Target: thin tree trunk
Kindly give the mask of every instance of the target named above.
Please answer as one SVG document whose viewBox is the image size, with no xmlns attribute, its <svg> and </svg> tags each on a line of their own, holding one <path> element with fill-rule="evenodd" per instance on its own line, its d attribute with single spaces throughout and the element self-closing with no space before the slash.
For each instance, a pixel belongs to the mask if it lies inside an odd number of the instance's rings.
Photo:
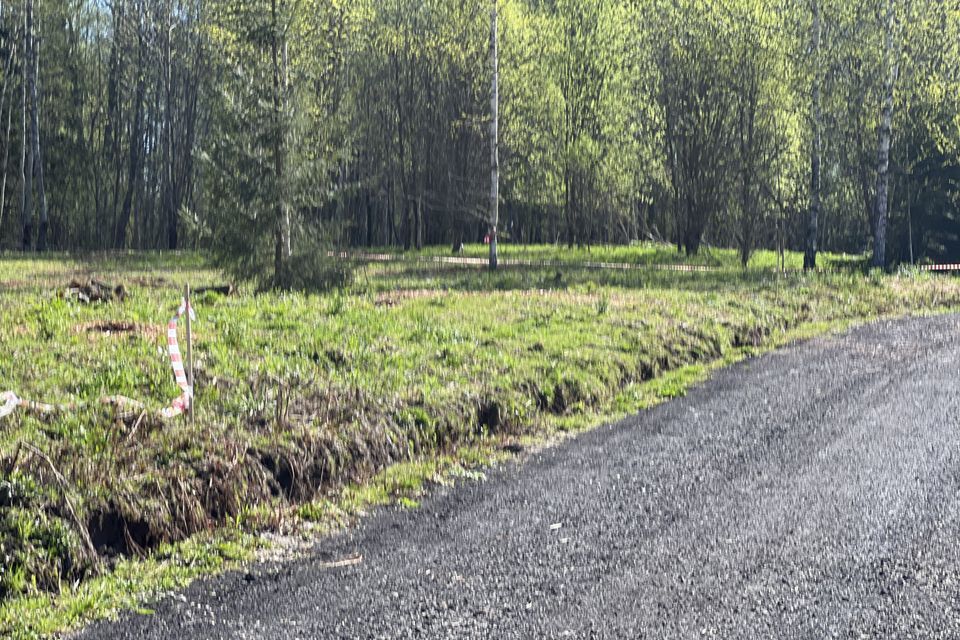
<svg viewBox="0 0 960 640">
<path fill-rule="evenodd" d="M 498 15 L 497 0 L 493 0 L 493 5 L 491 13 L 491 61 L 492 81 L 490 134 L 491 140 L 491 182 L 490 205 L 490 243 L 489 268 L 495 270 L 498 266 L 498 235 L 499 213 L 499 68 Z"/>
<path fill-rule="evenodd" d="M 37 250 L 41 252 L 45 251 L 47 246 L 48 212 L 44 181 L 44 172 L 42 150 L 40 142 L 39 111 L 39 102 L 37 85 L 39 72 L 39 40 L 33 32 L 31 32 L 31 68 L 29 73 L 30 108 L 31 130 L 33 153 L 33 166 L 36 177 L 37 195 L 39 210 L 39 231 L 37 245 Z M 29 18 L 33 23 L 33 1 L 30 0 L 30 14 Z"/>
<path fill-rule="evenodd" d="M 10 144 L 10 136 L 12 129 L 13 98 L 7 106 L 7 94 L 10 84 L 10 79 L 16 52 L 16 38 L 11 37 L 9 54 L 5 63 L 3 71 L 4 80 L 0 100 L 0 117 L 2 117 L 4 106 L 7 110 L 7 121 L 4 138 L 4 149 L 2 170 L 0 170 L 2 177 L 2 184 L 0 184 L 0 234 L 2 232 L 6 206 L 6 189 L 7 185 Z M 5 9 L 6 5 L 1 5 L 0 10 L 0 28 L 4 28 L 6 24 L 6 14 Z M 15 32 L 11 29 L 11 35 Z"/>
<path fill-rule="evenodd" d="M 164 17 L 166 21 L 164 32 L 163 67 L 164 101 L 163 138 L 162 195 L 163 203 L 162 208 L 164 221 L 166 229 L 166 245 L 168 249 L 174 250 L 177 246 L 177 215 L 174 190 L 173 128 L 172 63 L 171 48 L 173 9 L 169 0 L 164 5 Z"/>
<path fill-rule="evenodd" d="M 776 234 L 777 232 L 777 246 L 779 262 L 779 267 L 781 274 L 785 272 L 785 241 L 784 237 L 785 217 L 785 210 L 781 204 L 778 208 Z M 781 178 L 778 174 L 777 179 L 777 202 L 782 204 Z"/>
<path fill-rule="evenodd" d="M 366 228 L 366 246 L 369 248 L 374 246 L 374 213 L 370 191 L 368 188 L 365 193 Z"/>
<path fill-rule="evenodd" d="M 804 262 L 804 270 L 815 270 L 818 247 L 818 229 L 821 204 L 821 157 L 822 135 L 821 88 L 821 68 L 820 64 L 821 28 L 820 0 L 813 0 L 813 49 L 812 54 L 814 58 L 813 101 L 813 135 L 811 155 L 811 195 Z"/>
<path fill-rule="evenodd" d="M 126 244 L 126 237 L 132 211 L 134 195 L 139 183 L 138 177 L 141 167 L 141 153 L 143 142 L 142 128 L 143 124 L 143 104 L 145 89 L 143 76 L 141 73 L 137 83 L 135 96 L 133 129 L 130 141 L 130 147 L 127 188 L 119 218 L 114 235 L 114 248 L 123 249 Z"/>
<path fill-rule="evenodd" d="M 22 230 L 21 249 L 25 252 L 30 250 L 32 239 L 32 214 L 33 204 L 32 199 L 34 156 L 28 128 L 28 89 L 32 51 L 32 0 L 24 0 L 24 32 L 23 36 L 24 50 L 22 93 L 22 144 L 21 179 L 21 216 Z"/>
<path fill-rule="evenodd" d="M 906 162 L 904 174 L 904 185 L 906 193 L 906 214 L 908 225 L 908 236 L 910 264 L 915 266 L 914 237 L 912 211 L 912 182 L 913 166 L 911 158 L 911 150 L 908 143 L 906 151 Z"/>
<path fill-rule="evenodd" d="M 741 262 L 743 269 L 747 267 L 753 248 L 753 241 L 755 218 L 755 210 L 753 196 L 754 165 L 756 152 L 755 141 L 756 116 L 758 97 L 758 81 L 755 75 L 751 75 L 746 94 L 741 100 L 739 107 L 739 130 L 741 161 L 741 206 L 740 253 Z M 750 74 L 756 73 L 755 69 L 751 69 Z"/>
<path fill-rule="evenodd" d="M 12 113 L 14 109 L 13 102 L 13 98 L 11 98 L 10 104 L 6 106 L 7 112 L 7 121 L 5 129 L 4 142 L 4 153 L 2 169 L 2 185 L 0 185 L 0 233 L 2 233 L 6 204 L 6 189 L 7 187 L 10 145 L 10 137 L 12 130 Z M 3 107 L 6 103 L 7 91 L 9 87 L 9 80 L 15 54 L 15 43 L 11 43 L 11 51 L 4 70 L 4 81 L 2 98 L 0 98 L 0 117 L 2 117 Z M 4 11 L 0 7 L 0 17 Z"/>
<path fill-rule="evenodd" d="M 290 214 L 286 200 L 285 177 L 285 145 L 284 124 L 287 86 L 286 67 L 287 58 L 285 37 L 281 40 L 281 28 L 278 10 L 278 0 L 271 0 L 271 9 L 273 33 L 272 41 L 274 121 L 274 168 L 277 193 L 275 249 L 275 278 L 277 285 L 287 286 L 289 262 L 292 252 L 290 233 Z"/>
<path fill-rule="evenodd" d="M 394 53 L 393 58 L 395 92 L 394 96 L 396 113 L 398 153 L 399 157 L 401 190 L 402 194 L 400 232 L 405 252 L 410 249 L 410 208 L 409 201 L 412 181 L 408 174 L 406 159 L 406 137 L 405 120 L 401 92 L 400 63 L 398 57 Z M 411 165 L 413 152 L 411 149 Z"/>
<path fill-rule="evenodd" d="M 5 135 L 4 154 L 2 172 L 2 186 L 0 186 L 0 233 L 2 233 L 6 203 L 7 174 L 8 170 L 10 145 L 9 144 L 12 127 L 12 116 L 13 106 L 12 101 L 7 110 L 7 121 Z"/>
<path fill-rule="evenodd" d="M 909 251 L 910 260 L 911 266 L 915 264 L 913 231 L 911 191 L 909 182 L 907 182 L 906 187 L 908 229 Z"/>
<path fill-rule="evenodd" d="M 422 250 L 424 245 L 424 224 L 423 201 L 423 197 L 421 196 L 417 198 L 417 212 L 415 246 L 418 251 Z"/>
<path fill-rule="evenodd" d="M 868 223 L 870 230 L 870 237 L 873 238 L 875 232 L 874 203 L 874 197 L 869 172 L 869 163 L 864 162 L 863 153 L 864 146 L 861 127 L 857 124 L 856 129 L 856 136 L 857 140 L 856 144 L 857 154 L 856 161 L 858 172 L 860 190 L 864 215 Z"/>
<path fill-rule="evenodd" d="M 885 68 L 889 74 L 885 82 L 879 137 L 878 164 L 876 198 L 873 267 L 886 268 L 886 233 L 889 204 L 889 176 L 890 152 L 892 137 L 892 124 L 894 104 L 894 93 L 899 71 L 899 62 L 893 50 L 894 46 L 895 9 L 894 0 L 888 0 L 887 8 L 885 47 L 884 54 Z"/>
<path fill-rule="evenodd" d="M 126 18 L 126 4 L 121 0 L 111 6 L 113 22 L 113 36 L 110 57 L 110 66 L 107 84 L 107 112 L 104 145 L 109 144 L 108 163 L 113 175 L 109 211 L 109 225 L 116 225 L 117 221 L 123 170 L 122 149 L 123 128 L 122 123 L 124 117 L 122 80 L 123 68 L 125 64 L 123 54 L 126 48 L 121 40 Z M 115 235 L 100 228 L 99 241 L 101 248 L 110 247 Z M 102 222 L 104 216 L 99 214 Z"/>
</svg>

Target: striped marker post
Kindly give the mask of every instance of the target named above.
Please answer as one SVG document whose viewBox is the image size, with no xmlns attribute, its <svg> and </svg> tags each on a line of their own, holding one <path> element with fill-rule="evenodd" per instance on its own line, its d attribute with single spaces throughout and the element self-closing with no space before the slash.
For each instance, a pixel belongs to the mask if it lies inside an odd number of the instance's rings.
<svg viewBox="0 0 960 640">
<path fill-rule="evenodd" d="M 182 301 L 176 315 L 169 320 L 167 328 L 168 351 L 176 383 L 182 392 L 180 396 L 174 400 L 171 406 L 161 411 L 162 417 L 170 419 L 181 415 L 191 409 L 193 397 L 193 387 L 187 377 L 183 359 L 178 342 L 177 331 L 180 318 L 187 314 L 188 321 L 195 316 L 185 297 Z"/>
<path fill-rule="evenodd" d="M 190 347 L 190 321 L 196 318 L 186 296 L 175 314 L 169 321 L 167 327 L 168 352 L 175 379 L 181 393 L 170 405 L 159 412 L 161 419 L 172 419 L 192 410 L 194 392 L 192 378 L 192 366 L 189 380 L 179 346 L 177 335 L 179 320 L 186 315 L 188 327 L 188 351 Z M 13 391 L 0 393 L 0 419 L 8 417 L 20 408 L 37 415 L 46 416 L 77 411 L 92 404 L 87 402 L 75 402 L 54 405 L 21 399 Z M 143 403 L 121 396 L 103 396 L 98 402 L 104 405 L 110 405 L 118 409 L 135 412 L 141 412 L 145 410 Z"/>
<path fill-rule="evenodd" d="M 191 401 L 187 409 L 189 418 L 192 424 L 195 418 L 194 413 L 194 396 L 193 392 L 194 386 L 194 373 L 192 349 L 192 313 L 186 313 L 186 320 L 187 346 L 187 378 L 189 387 L 191 390 Z M 189 283 L 185 288 L 185 301 L 188 310 L 192 311 L 191 298 L 191 289 Z"/>
</svg>

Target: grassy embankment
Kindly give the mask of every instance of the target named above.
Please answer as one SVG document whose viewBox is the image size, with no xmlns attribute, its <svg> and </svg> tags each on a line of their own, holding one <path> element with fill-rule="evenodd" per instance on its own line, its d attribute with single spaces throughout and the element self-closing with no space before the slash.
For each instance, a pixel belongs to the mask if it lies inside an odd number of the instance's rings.
<svg viewBox="0 0 960 640">
<path fill-rule="evenodd" d="M 197 423 L 118 419 L 100 406 L 45 421 L 21 412 L 0 422 L 0 633 L 29 637 L 67 628 L 251 557 L 262 531 L 322 530 L 346 523 L 371 505 L 395 502 L 412 507 L 424 483 L 476 475 L 477 466 L 504 457 L 504 449 L 529 446 L 678 396 L 713 368 L 783 342 L 878 317 L 943 311 L 960 308 L 960 281 L 934 276 L 873 276 L 855 272 L 812 276 L 771 274 L 773 255 L 758 255 L 757 267 L 742 272 L 732 251 L 698 258 L 723 268 L 712 273 L 604 272 L 576 268 L 476 270 L 401 263 L 363 266 L 350 289 L 320 296 L 267 294 L 205 295 L 196 300 Z M 132 256 L 94 260 L 1 258 L 0 270 L 0 389 L 45 402 L 95 399 L 105 394 L 123 394 L 159 408 L 176 395 L 164 347 L 164 324 L 175 308 L 182 285 L 218 284 L 224 278 L 194 257 Z M 125 285 L 133 295 L 125 302 L 89 306 L 57 297 L 72 278 L 95 276 Z M 676 253 L 661 247 L 592 250 L 588 259 L 645 263 L 676 262 Z M 524 254 L 555 255 L 555 248 L 540 248 Z"/>
</svg>

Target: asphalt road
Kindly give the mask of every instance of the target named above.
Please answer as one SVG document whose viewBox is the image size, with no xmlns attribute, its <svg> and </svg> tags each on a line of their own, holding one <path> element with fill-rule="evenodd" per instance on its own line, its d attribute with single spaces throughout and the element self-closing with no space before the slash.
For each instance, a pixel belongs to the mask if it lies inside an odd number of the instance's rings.
<svg viewBox="0 0 960 640">
<path fill-rule="evenodd" d="M 878 323 L 842 337 L 813 341 L 730 368 L 679 400 L 537 454 L 480 482 L 439 491 L 415 511 L 386 510 L 366 520 L 361 527 L 320 544 L 315 558 L 204 581 L 159 604 L 153 616 L 124 615 L 119 622 L 89 627 L 83 638 L 629 638 L 699 638 L 960 637 L 960 317 Z M 359 565 L 330 569 L 325 562 L 363 554 Z"/>
</svg>

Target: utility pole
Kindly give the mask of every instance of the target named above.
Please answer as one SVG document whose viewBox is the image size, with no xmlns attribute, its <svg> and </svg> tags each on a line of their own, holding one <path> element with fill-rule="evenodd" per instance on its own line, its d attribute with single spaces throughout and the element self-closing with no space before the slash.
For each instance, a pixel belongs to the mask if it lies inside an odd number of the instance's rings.
<svg viewBox="0 0 960 640">
<path fill-rule="evenodd" d="M 498 269 L 498 237 L 499 209 L 499 150 L 498 145 L 499 95 L 498 25 L 498 15 L 497 0 L 493 0 L 491 15 L 491 57 L 492 79 L 491 116 L 490 134 L 491 140 L 491 153 L 490 252 L 489 265 L 492 270 Z"/>
</svg>

